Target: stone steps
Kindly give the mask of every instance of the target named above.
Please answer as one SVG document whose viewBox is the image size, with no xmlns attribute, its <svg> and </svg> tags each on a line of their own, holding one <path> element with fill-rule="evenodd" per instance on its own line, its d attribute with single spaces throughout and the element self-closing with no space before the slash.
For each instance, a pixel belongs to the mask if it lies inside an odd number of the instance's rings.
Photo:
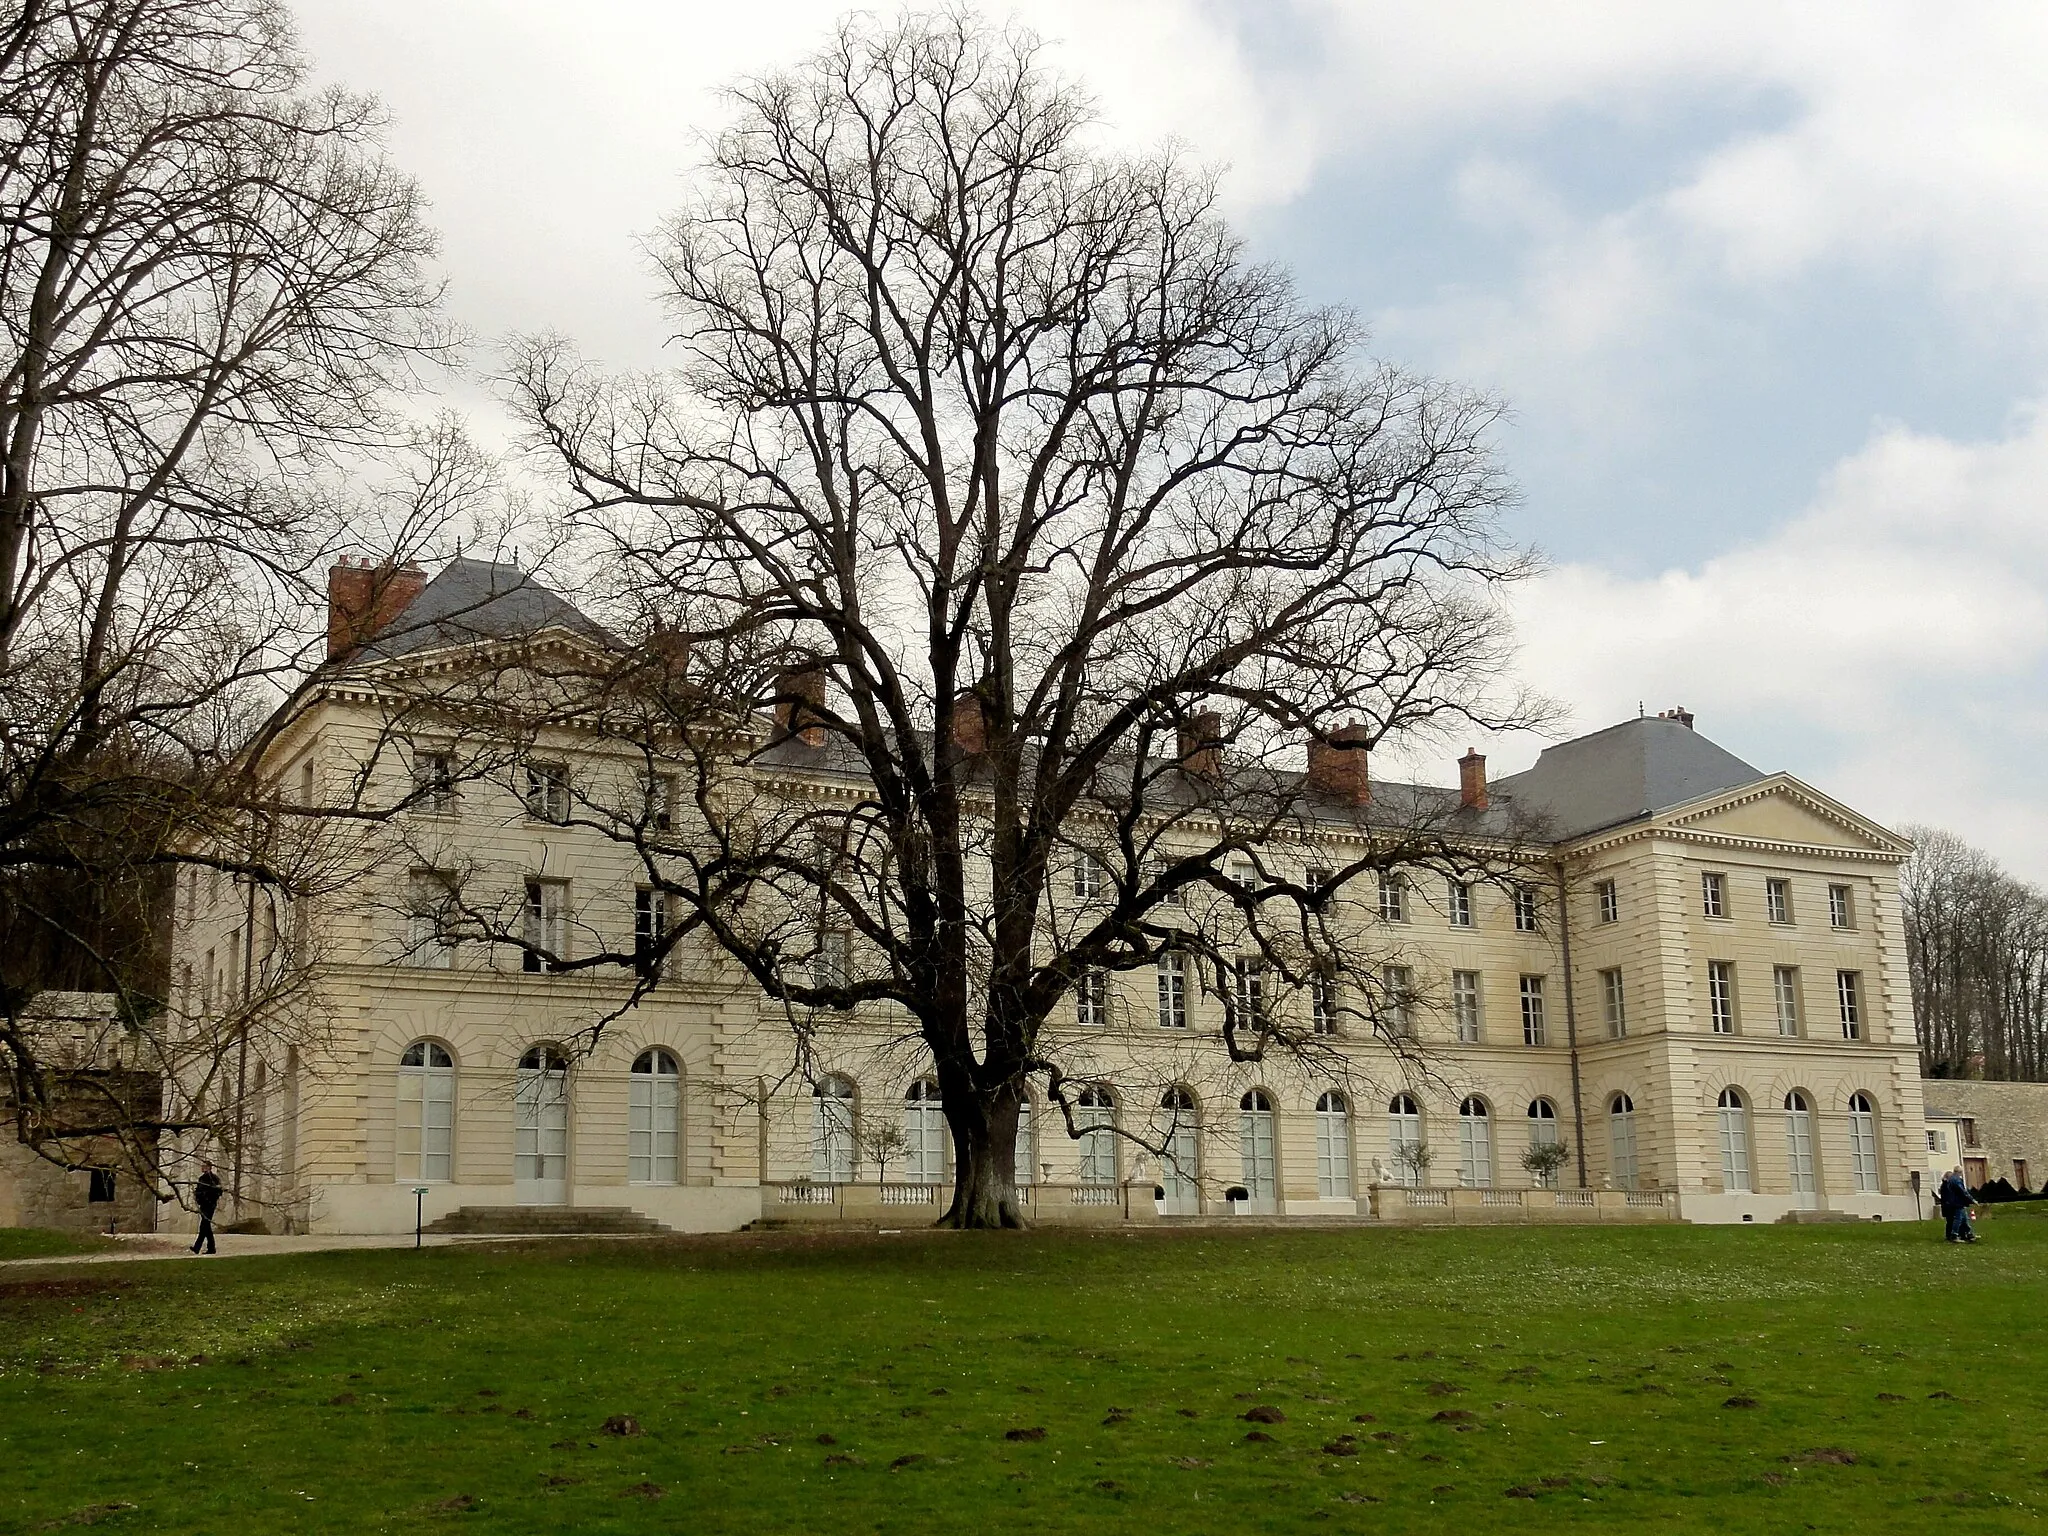
<svg viewBox="0 0 2048 1536">
<path fill-rule="evenodd" d="M 463 1206 L 426 1225 L 423 1232 L 436 1235 L 646 1235 L 669 1232 L 669 1227 L 630 1209 L 611 1207 L 505 1206 Z"/>
</svg>

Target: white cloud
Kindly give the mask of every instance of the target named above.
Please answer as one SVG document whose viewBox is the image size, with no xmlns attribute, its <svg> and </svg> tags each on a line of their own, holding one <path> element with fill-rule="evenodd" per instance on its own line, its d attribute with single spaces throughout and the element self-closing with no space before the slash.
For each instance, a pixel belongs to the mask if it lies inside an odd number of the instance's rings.
<svg viewBox="0 0 2048 1536">
<path fill-rule="evenodd" d="M 2038 877 L 2048 876 L 2048 810 L 2031 791 L 2032 766 L 2048 758 L 2048 718 L 2037 701 L 2048 658 L 2048 530 L 2039 487 L 2048 483 L 2048 411 L 2032 411 L 2001 441 L 1967 444 L 1890 427 L 1834 469 L 1808 508 L 1769 536 L 1689 568 L 1632 580 L 1591 565 L 1566 565 L 1537 582 L 1518 603 L 1527 674 L 1536 686 L 1572 704 L 1574 732 L 1683 702 L 1717 740 L 1756 758 L 1767 748 L 1821 756 L 1757 764 L 1786 768 L 1870 812 L 1893 820 L 1947 820 Z M 1529 745 L 1508 746 L 1518 766 Z"/>
</svg>

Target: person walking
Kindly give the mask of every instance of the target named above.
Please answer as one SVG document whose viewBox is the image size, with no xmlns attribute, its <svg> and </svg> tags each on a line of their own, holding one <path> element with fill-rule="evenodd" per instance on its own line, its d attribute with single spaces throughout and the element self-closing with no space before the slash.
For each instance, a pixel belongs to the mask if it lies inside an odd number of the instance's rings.
<svg viewBox="0 0 2048 1536">
<path fill-rule="evenodd" d="M 1958 1166 L 1944 1176 L 1937 1191 L 1937 1202 L 1946 1222 L 1945 1240 L 1950 1242 L 1975 1241 L 1975 1234 L 1971 1231 L 1968 1216 L 1968 1209 L 1975 1201 L 1964 1180 L 1962 1169 Z"/>
<path fill-rule="evenodd" d="M 199 1233 L 190 1251 L 197 1256 L 202 1250 L 209 1255 L 217 1253 L 213 1224 L 213 1216 L 222 1194 L 222 1185 L 210 1161 L 202 1159 L 202 1172 L 193 1189 L 194 1203 L 200 1215 Z"/>
</svg>

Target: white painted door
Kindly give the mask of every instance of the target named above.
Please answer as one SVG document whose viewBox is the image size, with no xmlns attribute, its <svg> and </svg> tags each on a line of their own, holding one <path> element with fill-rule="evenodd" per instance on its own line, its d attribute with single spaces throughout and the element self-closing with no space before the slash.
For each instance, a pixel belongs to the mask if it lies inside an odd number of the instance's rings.
<svg viewBox="0 0 2048 1536">
<path fill-rule="evenodd" d="M 1270 1100 L 1263 1091 L 1255 1090 L 1245 1095 L 1241 1103 L 1241 1156 L 1243 1185 L 1249 1197 L 1242 1208 L 1253 1214 L 1273 1214 L 1277 1207 L 1277 1176 L 1274 1137 L 1274 1118 Z"/>
<path fill-rule="evenodd" d="M 1813 1209 L 1818 1203 L 1814 1164 L 1812 1114 L 1804 1096 L 1794 1092 L 1786 1098 L 1786 1118 L 1788 1181 L 1795 1209 Z"/>
<path fill-rule="evenodd" d="M 1160 1183 L 1165 1195 L 1159 1203 L 1159 1214 L 1171 1216 L 1190 1216 L 1199 1214 L 1198 1152 L 1195 1128 L 1186 1122 L 1176 1122 L 1165 1142 L 1165 1150 Z"/>
<path fill-rule="evenodd" d="M 522 1205 L 564 1205 L 568 1200 L 567 1166 L 568 1076 L 565 1061 L 551 1049 L 536 1048 L 527 1052 L 519 1067 L 515 1097 L 515 1201 Z"/>
</svg>

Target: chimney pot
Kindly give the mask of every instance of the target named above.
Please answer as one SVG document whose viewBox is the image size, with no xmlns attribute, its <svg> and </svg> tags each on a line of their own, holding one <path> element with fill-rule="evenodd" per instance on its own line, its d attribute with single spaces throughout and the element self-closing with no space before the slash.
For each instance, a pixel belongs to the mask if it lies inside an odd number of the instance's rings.
<svg viewBox="0 0 2048 1536">
<path fill-rule="evenodd" d="M 1482 812 L 1488 808 L 1489 798 L 1486 770 L 1486 757 L 1469 747 L 1467 753 L 1459 762 L 1461 807 Z"/>
<path fill-rule="evenodd" d="M 1309 762 L 1307 780 L 1310 789 L 1360 807 L 1370 802 L 1367 743 L 1371 735 L 1366 724 L 1355 722 L 1332 730 L 1328 742 L 1312 740 L 1308 748 Z"/>
<path fill-rule="evenodd" d="M 986 711 L 980 695 L 971 689 L 963 689 L 956 695 L 953 706 L 951 730 L 953 740 L 967 756 L 978 756 L 986 751 Z"/>
<path fill-rule="evenodd" d="M 345 556 L 329 571 L 328 590 L 329 603 L 327 653 L 330 660 L 352 654 L 388 628 L 418 596 L 426 584 L 425 572 L 413 562 L 399 568 L 388 562 L 373 566 L 367 557 L 353 560 Z"/>
</svg>

